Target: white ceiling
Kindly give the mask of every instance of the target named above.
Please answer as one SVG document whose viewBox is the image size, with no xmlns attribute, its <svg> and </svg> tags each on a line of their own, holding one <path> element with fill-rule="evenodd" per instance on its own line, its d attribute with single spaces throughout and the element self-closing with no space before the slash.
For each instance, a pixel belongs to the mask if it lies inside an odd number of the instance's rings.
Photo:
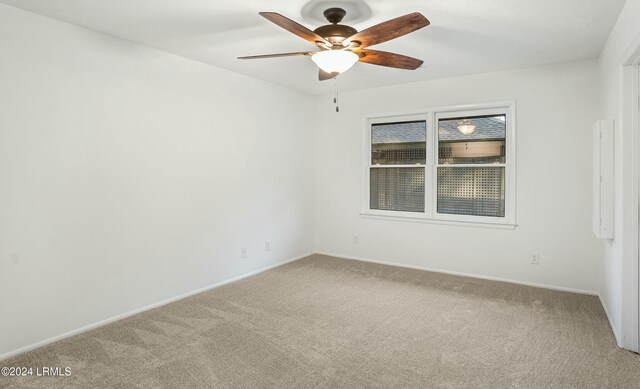
<svg viewBox="0 0 640 389">
<path fill-rule="evenodd" d="M 430 26 L 406 36 L 374 47 L 423 59 L 426 63 L 416 71 L 399 70 L 360 63 L 337 79 L 339 89 L 354 89 L 449 77 L 597 57 L 606 41 L 625 0 L 345 0 L 339 1 L 307 0 L 274 1 L 255 0 L 0 0 L 4 3 L 170 52 L 189 58 L 315 94 L 327 92 L 332 88 L 332 81 L 318 82 L 317 69 L 309 57 L 298 57 L 245 61 L 236 60 L 236 56 L 312 50 L 314 46 L 257 15 L 259 11 L 272 11 L 280 13 L 312 29 L 320 26 L 321 10 L 333 5 L 340 5 L 353 12 L 342 21 L 360 30 L 388 19 L 416 11 L 423 13 L 431 22 Z"/>
</svg>

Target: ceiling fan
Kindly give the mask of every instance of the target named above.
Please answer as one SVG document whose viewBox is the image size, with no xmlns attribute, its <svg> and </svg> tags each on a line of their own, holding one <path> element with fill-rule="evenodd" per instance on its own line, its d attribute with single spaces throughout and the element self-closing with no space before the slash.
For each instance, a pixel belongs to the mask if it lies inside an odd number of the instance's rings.
<svg viewBox="0 0 640 389">
<path fill-rule="evenodd" d="M 402 69 L 415 70 L 423 64 L 422 60 L 399 54 L 367 49 L 367 47 L 382 43 L 410 33 L 429 25 L 429 20 L 417 11 L 373 26 L 359 32 L 351 26 L 339 24 L 347 13 L 342 8 L 330 8 L 324 11 L 324 16 L 331 24 L 321 26 L 312 31 L 294 21 L 274 12 L 260 12 L 259 14 L 284 29 L 316 45 L 321 50 L 316 52 L 310 51 L 238 57 L 238 59 L 258 59 L 297 56 L 310 56 L 320 69 L 319 76 L 320 81 L 331 79 L 348 70 L 358 61 L 371 64 Z"/>
</svg>

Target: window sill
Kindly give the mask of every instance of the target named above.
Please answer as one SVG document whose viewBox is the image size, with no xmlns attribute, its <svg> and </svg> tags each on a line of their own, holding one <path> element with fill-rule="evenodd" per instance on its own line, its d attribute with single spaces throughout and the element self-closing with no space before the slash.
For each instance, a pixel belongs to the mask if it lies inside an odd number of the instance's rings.
<svg viewBox="0 0 640 389">
<path fill-rule="evenodd" d="M 508 230 L 513 230 L 519 225 L 510 223 L 496 222 L 486 222 L 464 221 L 426 218 L 418 216 L 406 216 L 386 215 L 374 213 L 361 212 L 360 216 L 366 219 L 383 220 L 418 223 L 434 224 L 456 226 L 480 228 L 484 228 Z"/>
</svg>

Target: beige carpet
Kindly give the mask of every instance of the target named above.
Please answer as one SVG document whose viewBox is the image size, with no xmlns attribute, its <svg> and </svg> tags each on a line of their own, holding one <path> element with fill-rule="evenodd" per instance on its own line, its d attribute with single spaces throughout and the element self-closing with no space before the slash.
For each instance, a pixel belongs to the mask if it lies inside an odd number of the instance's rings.
<svg viewBox="0 0 640 389">
<path fill-rule="evenodd" d="M 73 370 L 70 377 L 0 378 L 0 387 L 9 388 L 342 388 L 640 388 L 640 356 L 617 348 L 599 300 L 594 297 L 319 256 L 313 256 L 238 282 L 162 307 L 2 362 L 1 366 L 69 366 Z"/>
</svg>

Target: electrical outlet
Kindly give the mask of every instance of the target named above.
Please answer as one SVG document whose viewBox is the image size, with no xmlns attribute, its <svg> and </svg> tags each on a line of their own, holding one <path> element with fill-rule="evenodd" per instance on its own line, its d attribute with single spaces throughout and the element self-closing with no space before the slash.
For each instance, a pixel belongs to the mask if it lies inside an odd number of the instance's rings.
<svg viewBox="0 0 640 389">
<path fill-rule="evenodd" d="M 271 245 L 270 241 L 265 241 L 265 251 L 270 251 L 271 249 Z"/>
<path fill-rule="evenodd" d="M 531 264 L 538 265 L 540 264 L 540 254 L 533 254 L 531 257 L 530 262 Z"/>
<path fill-rule="evenodd" d="M 353 238 L 353 243 L 355 244 L 359 243 L 359 239 L 358 235 L 354 235 Z"/>
<path fill-rule="evenodd" d="M 241 258 L 247 258 L 248 256 L 248 249 L 246 248 L 241 248 Z"/>
</svg>

